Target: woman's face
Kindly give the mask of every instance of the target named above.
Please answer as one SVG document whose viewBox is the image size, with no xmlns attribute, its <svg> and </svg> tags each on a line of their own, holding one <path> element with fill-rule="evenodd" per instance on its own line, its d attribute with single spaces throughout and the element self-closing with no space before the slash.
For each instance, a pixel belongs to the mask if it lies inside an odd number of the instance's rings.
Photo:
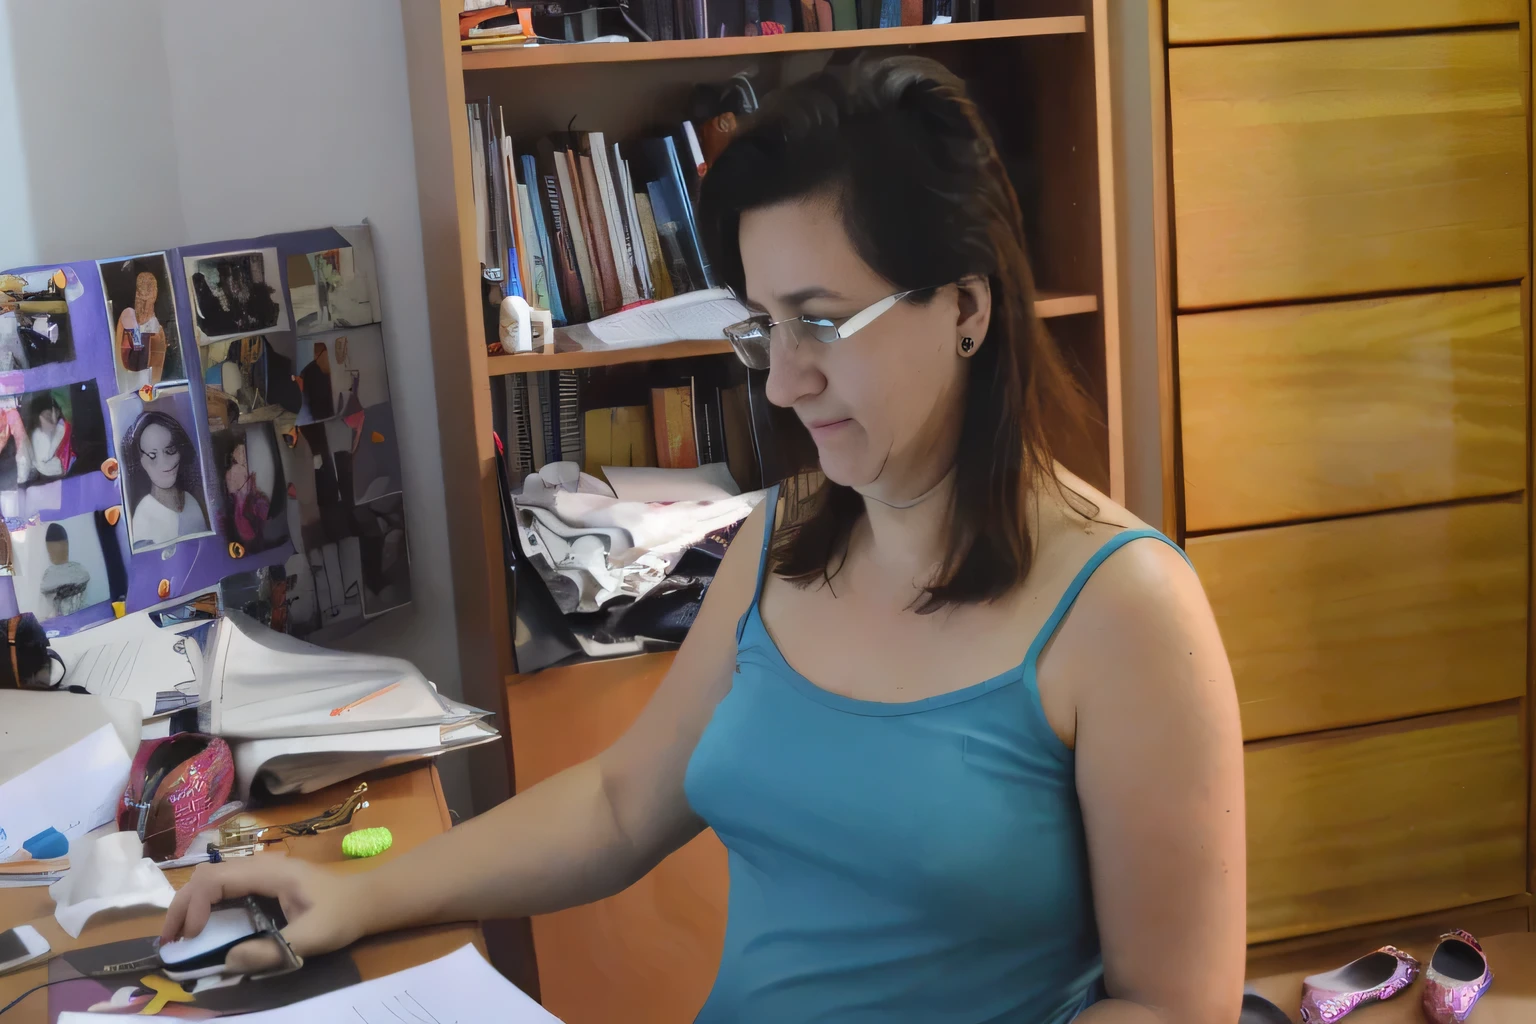
<svg viewBox="0 0 1536 1024">
<path fill-rule="evenodd" d="M 177 475 L 182 455 L 170 431 L 161 424 L 151 424 L 140 434 L 140 463 L 154 487 L 171 488 L 177 484 Z"/>
<path fill-rule="evenodd" d="M 59 411 L 51 406 L 41 411 L 39 415 L 39 423 L 45 430 L 51 433 L 57 426 L 59 419 Z"/>
<path fill-rule="evenodd" d="M 985 281 L 964 287 L 942 287 L 926 306 L 902 301 L 848 338 L 824 345 L 802 332 L 797 344 L 785 325 L 774 330 L 766 392 L 771 403 L 793 409 L 816 442 L 822 470 L 830 480 L 886 501 L 908 500 L 932 488 L 951 467 L 961 422 L 966 367 L 958 349 L 961 337 L 972 337 L 978 346 L 985 336 L 990 305 Z M 747 212 L 741 217 L 739 235 L 749 303 L 778 320 L 803 314 L 841 321 L 901 289 L 877 275 L 856 253 L 834 206 L 826 200 L 797 200 Z"/>
</svg>

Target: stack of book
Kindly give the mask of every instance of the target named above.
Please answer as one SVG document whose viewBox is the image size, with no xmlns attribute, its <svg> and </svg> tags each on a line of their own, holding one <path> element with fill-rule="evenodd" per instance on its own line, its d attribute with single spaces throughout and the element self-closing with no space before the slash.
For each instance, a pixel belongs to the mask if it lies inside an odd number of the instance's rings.
<svg viewBox="0 0 1536 1024">
<path fill-rule="evenodd" d="M 648 404 L 583 407 L 582 371 L 562 370 L 507 375 L 500 378 L 502 390 L 498 424 L 506 438 L 508 466 L 514 491 L 525 476 L 557 461 L 576 462 L 587 473 L 602 478 L 604 466 L 646 466 L 681 469 L 724 462 L 738 486 L 745 491 L 761 487 L 762 473 L 757 460 L 747 383 L 721 380 L 718 376 L 690 375 L 677 384 L 650 388 Z"/>
<path fill-rule="evenodd" d="M 570 132 L 516 146 L 507 132 L 503 112 L 488 99 L 468 104 L 479 256 L 485 278 L 500 283 L 502 293 L 520 295 L 536 308 L 549 310 L 557 327 L 595 319 L 650 301 L 717 284 L 699 239 L 692 200 L 704 160 L 691 124 L 684 122 L 677 134 L 615 144 L 598 132 Z"/>
</svg>

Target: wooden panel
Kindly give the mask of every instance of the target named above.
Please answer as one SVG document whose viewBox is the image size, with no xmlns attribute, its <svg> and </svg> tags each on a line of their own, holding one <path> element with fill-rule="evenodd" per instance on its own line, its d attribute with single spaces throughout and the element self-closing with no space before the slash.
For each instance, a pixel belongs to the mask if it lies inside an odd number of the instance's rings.
<svg viewBox="0 0 1536 1024">
<path fill-rule="evenodd" d="M 1497 709 L 1250 746 L 1245 757 L 1248 833 L 1249 941 L 1277 939 L 1495 899 L 1524 892 L 1526 794 L 1523 725 L 1516 705 L 1500 705 Z"/>
<path fill-rule="evenodd" d="M 1427 509 L 1190 539 L 1187 547 L 1212 603 L 1231 662 L 1240 700 L 1245 739 L 1285 735 L 1466 707 L 1525 695 L 1526 610 L 1526 516 L 1520 501 L 1504 501 Z"/>
<path fill-rule="evenodd" d="M 1178 321 L 1186 530 L 1197 532 L 1517 492 L 1524 487 L 1526 426 L 1524 348 L 1520 288 L 1510 287 L 1341 303 L 1278 307 L 1184 315 Z"/>
<path fill-rule="evenodd" d="M 601 1024 L 612 1021 L 663 1024 L 694 1019 L 712 985 L 723 945 L 728 884 L 725 850 L 709 831 L 678 851 L 625 892 L 590 905 L 532 919 L 543 1005 L 568 1024 Z M 516 782 L 520 790 L 600 752 L 613 742 L 639 714 L 672 663 L 671 654 L 558 667 L 527 678 L 514 677 L 507 685 L 508 726 L 512 735 Z"/>
<path fill-rule="evenodd" d="M 1430 35 L 1182 48 L 1169 53 L 1179 306 L 1190 309 L 1424 287 L 1514 281 L 1525 275 L 1527 178 L 1520 36 L 1514 29 Z"/>
<path fill-rule="evenodd" d="M 1168 37 L 1170 44 L 1284 37 L 1345 35 L 1386 31 L 1518 23 L 1522 16 L 1521 0 L 1322 0 L 1168 0 Z"/>
</svg>

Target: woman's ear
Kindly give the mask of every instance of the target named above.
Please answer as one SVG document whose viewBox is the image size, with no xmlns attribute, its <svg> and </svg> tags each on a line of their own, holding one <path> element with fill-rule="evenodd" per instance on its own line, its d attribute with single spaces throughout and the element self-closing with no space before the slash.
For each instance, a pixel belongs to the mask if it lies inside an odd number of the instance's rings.
<svg viewBox="0 0 1536 1024">
<path fill-rule="evenodd" d="M 962 357 L 969 357 L 977 351 L 985 340 L 988 332 L 992 304 L 989 278 L 974 275 L 957 282 L 958 296 L 958 316 L 956 325 L 957 351 Z"/>
</svg>

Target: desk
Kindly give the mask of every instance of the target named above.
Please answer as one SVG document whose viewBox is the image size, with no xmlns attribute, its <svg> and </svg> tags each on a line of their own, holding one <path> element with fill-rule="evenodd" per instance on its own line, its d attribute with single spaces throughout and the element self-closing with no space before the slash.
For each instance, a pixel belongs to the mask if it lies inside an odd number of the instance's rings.
<svg viewBox="0 0 1536 1024">
<path fill-rule="evenodd" d="M 353 827 L 388 826 L 394 839 L 391 849 L 378 857 L 357 861 L 344 859 L 339 849 L 345 828 L 275 844 L 258 856 L 281 855 L 280 851 L 318 863 L 339 864 L 342 871 L 361 871 L 414 847 L 451 827 L 437 769 L 430 764 L 362 776 L 369 782 L 368 807 L 354 816 Z M 78 940 L 70 939 L 52 918 L 53 904 L 45 886 L 0 890 L 0 930 L 31 922 L 36 924 L 57 951 L 158 934 L 164 911 L 154 910 L 99 914 L 88 924 Z M 408 931 L 367 938 L 352 948 L 354 959 L 364 980 L 377 977 L 434 959 L 470 942 L 486 953 L 479 925 L 463 924 Z M 286 799 L 251 814 L 260 822 L 279 824 L 311 816 L 343 800 L 356 786 L 356 779 L 307 796 Z M 33 985 L 46 981 L 47 967 L 42 966 L 0 978 L 0 1007 Z M 6 1015 L 3 1024 L 41 1024 L 46 1020 L 47 994 L 39 991 Z M 167 871 L 167 876 L 178 889 L 191 876 L 192 868 Z"/>
<path fill-rule="evenodd" d="M 1527 1024 L 1536 1019 L 1536 933 L 1513 932 L 1480 939 L 1494 974 L 1494 981 L 1488 992 L 1479 1002 L 1471 1018 L 1476 1024 Z M 1347 961 L 1336 960 L 1249 982 L 1250 987 L 1286 1011 L 1292 1021 L 1298 1021 L 1303 977 L 1333 969 Z M 1371 1004 L 1349 1015 L 1349 1024 L 1421 1024 L 1424 1020 L 1420 1005 L 1423 982 L 1418 981 L 1406 991 L 1385 1003 Z M 1435 947 L 1435 941 L 1405 943 L 1401 947 L 1427 965 Z M 1362 948 L 1360 955 L 1370 951 Z"/>
</svg>

